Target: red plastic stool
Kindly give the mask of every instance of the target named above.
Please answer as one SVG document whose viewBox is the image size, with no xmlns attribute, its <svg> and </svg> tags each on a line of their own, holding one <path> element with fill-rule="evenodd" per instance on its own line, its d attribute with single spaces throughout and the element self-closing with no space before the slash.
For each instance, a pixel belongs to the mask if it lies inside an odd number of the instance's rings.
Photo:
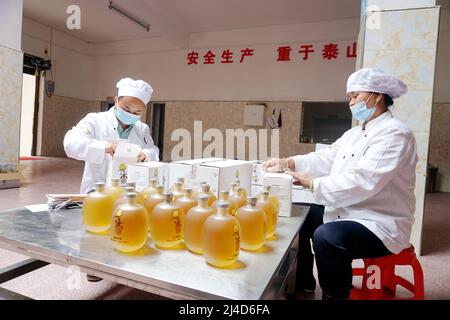
<svg viewBox="0 0 450 320">
<path fill-rule="evenodd" d="M 404 298 L 396 298 L 396 286 L 399 285 L 413 293 L 413 297 L 405 300 L 424 300 L 424 284 L 423 271 L 414 251 L 413 245 L 397 254 L 393 254 L 385 257 L 364 259 L 364 268 L 353 268 L 353 276 L 362 276 L 362 284 L 361 288 L 352 288 L 350 298 L 354 300 L 370 300 L 374 299 L 379 300 L 399 300 Z M 395 274 L 395 266 L 408 265 L 412 267 L 414 276 L 414 284 L 402 277 Z M 375 279 L 375 273 L 379 268 L 381 279 Z"/>
</svg>

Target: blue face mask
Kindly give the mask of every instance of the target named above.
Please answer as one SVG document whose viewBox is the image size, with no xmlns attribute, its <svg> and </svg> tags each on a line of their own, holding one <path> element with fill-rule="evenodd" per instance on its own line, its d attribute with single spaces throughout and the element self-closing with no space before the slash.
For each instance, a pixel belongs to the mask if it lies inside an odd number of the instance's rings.
<svg viewBox="0 0 450 320">
<path fill-rule="evenodd" d="M 132 125 L 138 121 L 140 120 L 141 116 L 132 114 L 124 110 L 116 105 L 115 108 L 115 114 L 119 121 L 126 125 Z"/>
<path fill-rule="evenodd" d="M 375 106 L 369 109 L 365 100 L 360 102 L 350 107 L 351 112 L 353 117 L 361 121 L 365 121 L 369 119 L 374 113 L 376 110 Z M 369 101 L 373 94 L 366 100 Z"/>
</svg>

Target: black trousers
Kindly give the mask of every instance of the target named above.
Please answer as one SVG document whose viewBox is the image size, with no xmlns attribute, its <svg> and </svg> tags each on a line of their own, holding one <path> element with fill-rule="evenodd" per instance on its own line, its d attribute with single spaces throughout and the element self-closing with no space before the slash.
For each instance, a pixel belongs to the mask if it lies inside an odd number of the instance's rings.
<svg viewBox="0 0 450 320">
<path fill-rule="evenodd" d="M 322 289 L 325 295 L 333 298 L 340 299 L 348 298 L 352 287 L 352 268 L 351 264 L 353 259 L 381 257 L 391 254 L 380 239 L 362 224 L 352 221 L 336 221 L 323 224 L 324 207 L 317 204 L 297 203 L 303 205 L 310 206 L 310 210 L 306 219 L 299 233 L 299 246 L 297 264 L 296 286 L 298 291 L 305 289 L 313 289 L 315 286 L 315 280 L 313 276 L 313 268 L 314 256 L 312 252 L 310 241 L 312 239 L 318 272 L 319 282 Z"/>
</svg>

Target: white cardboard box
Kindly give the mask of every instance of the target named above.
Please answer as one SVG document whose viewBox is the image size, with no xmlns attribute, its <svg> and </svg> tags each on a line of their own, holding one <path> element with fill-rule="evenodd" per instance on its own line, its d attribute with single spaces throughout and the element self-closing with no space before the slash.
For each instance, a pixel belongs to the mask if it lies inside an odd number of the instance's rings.
<svg viewBox="0 0 450 320">
<path fill-rule="evenodd" d="M 168 163 L 160 162 L 143 162 L 128 166 L 128 182 L 136 182 L 136 187 L 138 191 L 148 187 L 150 178 L 156 178 L 158 184 L 163 184 L 166 191 L 169 183 L 168 179 L 168 175 L 169 171 L 168 167 Z"/>
<path fill-rule="evenodd" d="M 190 187 L 192 187 L 186 183 L 191 180 L 190 176 L 195 176 L 197 171 L 198 166 L 204 163 L 216 161 L 220 161 L 225 160 L 222 158 L 207 158 L 203 159 L 184 160 L 174 161 L 168 164 L 169 168 L 169 182 L 168 180 L 169 187 L 175 184 L 178 178 L 184 178 L 185 180 L 185 184 Z"/>
<path fill-rule="evenodd" d="M 300 186 L 298 186 L 294 185 L 292 189 L 292 202 L 312 203 L 317 204 L 318 204 L 314 197 L 313 198 L 312 192 Z"/>
<path fill-rule="evenodd" d="M 225 190 L 229 190 L 231 184 L 236 178 L 238 175 L 241 186 L 247 190 L 251 190 L 252 165 L 249 161 L 215 159 L 211 161 L 201 162 L 201 159 L 191 161 L 173 162 L 169 164 L 169 186 L 173 185 L 175 183 L 177 178 L 182 177 L 185 179 L 185 185 L 194 188 L 199 187 L 201 182 L 206 182 L 211 186 L 211 190 L 217 197 L 220 191 Z"/>
<path fill-rule="evenodd" d="M 118 178 L 121 180 L 122 185 L 127 182 L 128 174 L 128 166 L 137 163 L 137 156 L 141 150 L 140 146 L 124 142 L 119 142 L 116 148 L 114 156 L 112 159 L 109 157 L 107 172 L 106 177 L 106 185 L 111 185 L 111 179 Z"/>
<path fill-rule="evenodd" d="M 258 161 L 252 161 L 252 185 L 263 185 L 264 181 L 264 173 L 262 165 L 262 162 Z"/>
<path fill-rule="evenodd" d="M 271 192 L 278 197 L 280 203 L 280 207 L 279 216 L 287 217 L 291 217 L 292 207 L 292 176 L 282 173 L 264 173 L 264 181 L 263 185 L 271 186 Z"/>
</svg>

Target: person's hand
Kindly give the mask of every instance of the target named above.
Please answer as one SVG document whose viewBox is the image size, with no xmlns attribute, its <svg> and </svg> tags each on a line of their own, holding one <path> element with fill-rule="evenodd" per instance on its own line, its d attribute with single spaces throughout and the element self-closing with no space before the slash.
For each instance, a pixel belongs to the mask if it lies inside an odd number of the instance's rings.
<svg viewBox="0 0 450 320">
<path fill-rule="evenodd" d="M 280 169 L 279 165 L 280 159 L 278 158 L 273 158 L 264 162 L 263 162 L 262 166 L 264 171 L 267 172 L 278 172 Z"/>
<path fill-rule="evenodd" d="M 148 158 L 146 154 L 142 152 L 140 152 L 137 157 L 137 161 L 140 162 L 144 162 L 148 161 Z"/>
<path fill-rule="evenodd" d="M 108 143 L 105 149 L 105 154 L 109 154 L 113 157 L 114 156 L 117 145 L 117 143 L 113 142 L 109 142 L 111 143 Z"/>
<path fill-rule="evenodd" d="M 295 171 L 295 164 L 292 158 L 273 158 L 263 163 L 263 170 L 266 172 L 280 172 L 291 171 Z"/>
<path fill-rule="evenodd" d="M 309 189 L 313 188 L 312 187 L 313 178 L 306 172 L 295 172 L 291 171 L 286 173 L 290 174 L 293 178 L 293 183 L 297 185 L 300 185 L 305 188 Z"/>
</svg>

